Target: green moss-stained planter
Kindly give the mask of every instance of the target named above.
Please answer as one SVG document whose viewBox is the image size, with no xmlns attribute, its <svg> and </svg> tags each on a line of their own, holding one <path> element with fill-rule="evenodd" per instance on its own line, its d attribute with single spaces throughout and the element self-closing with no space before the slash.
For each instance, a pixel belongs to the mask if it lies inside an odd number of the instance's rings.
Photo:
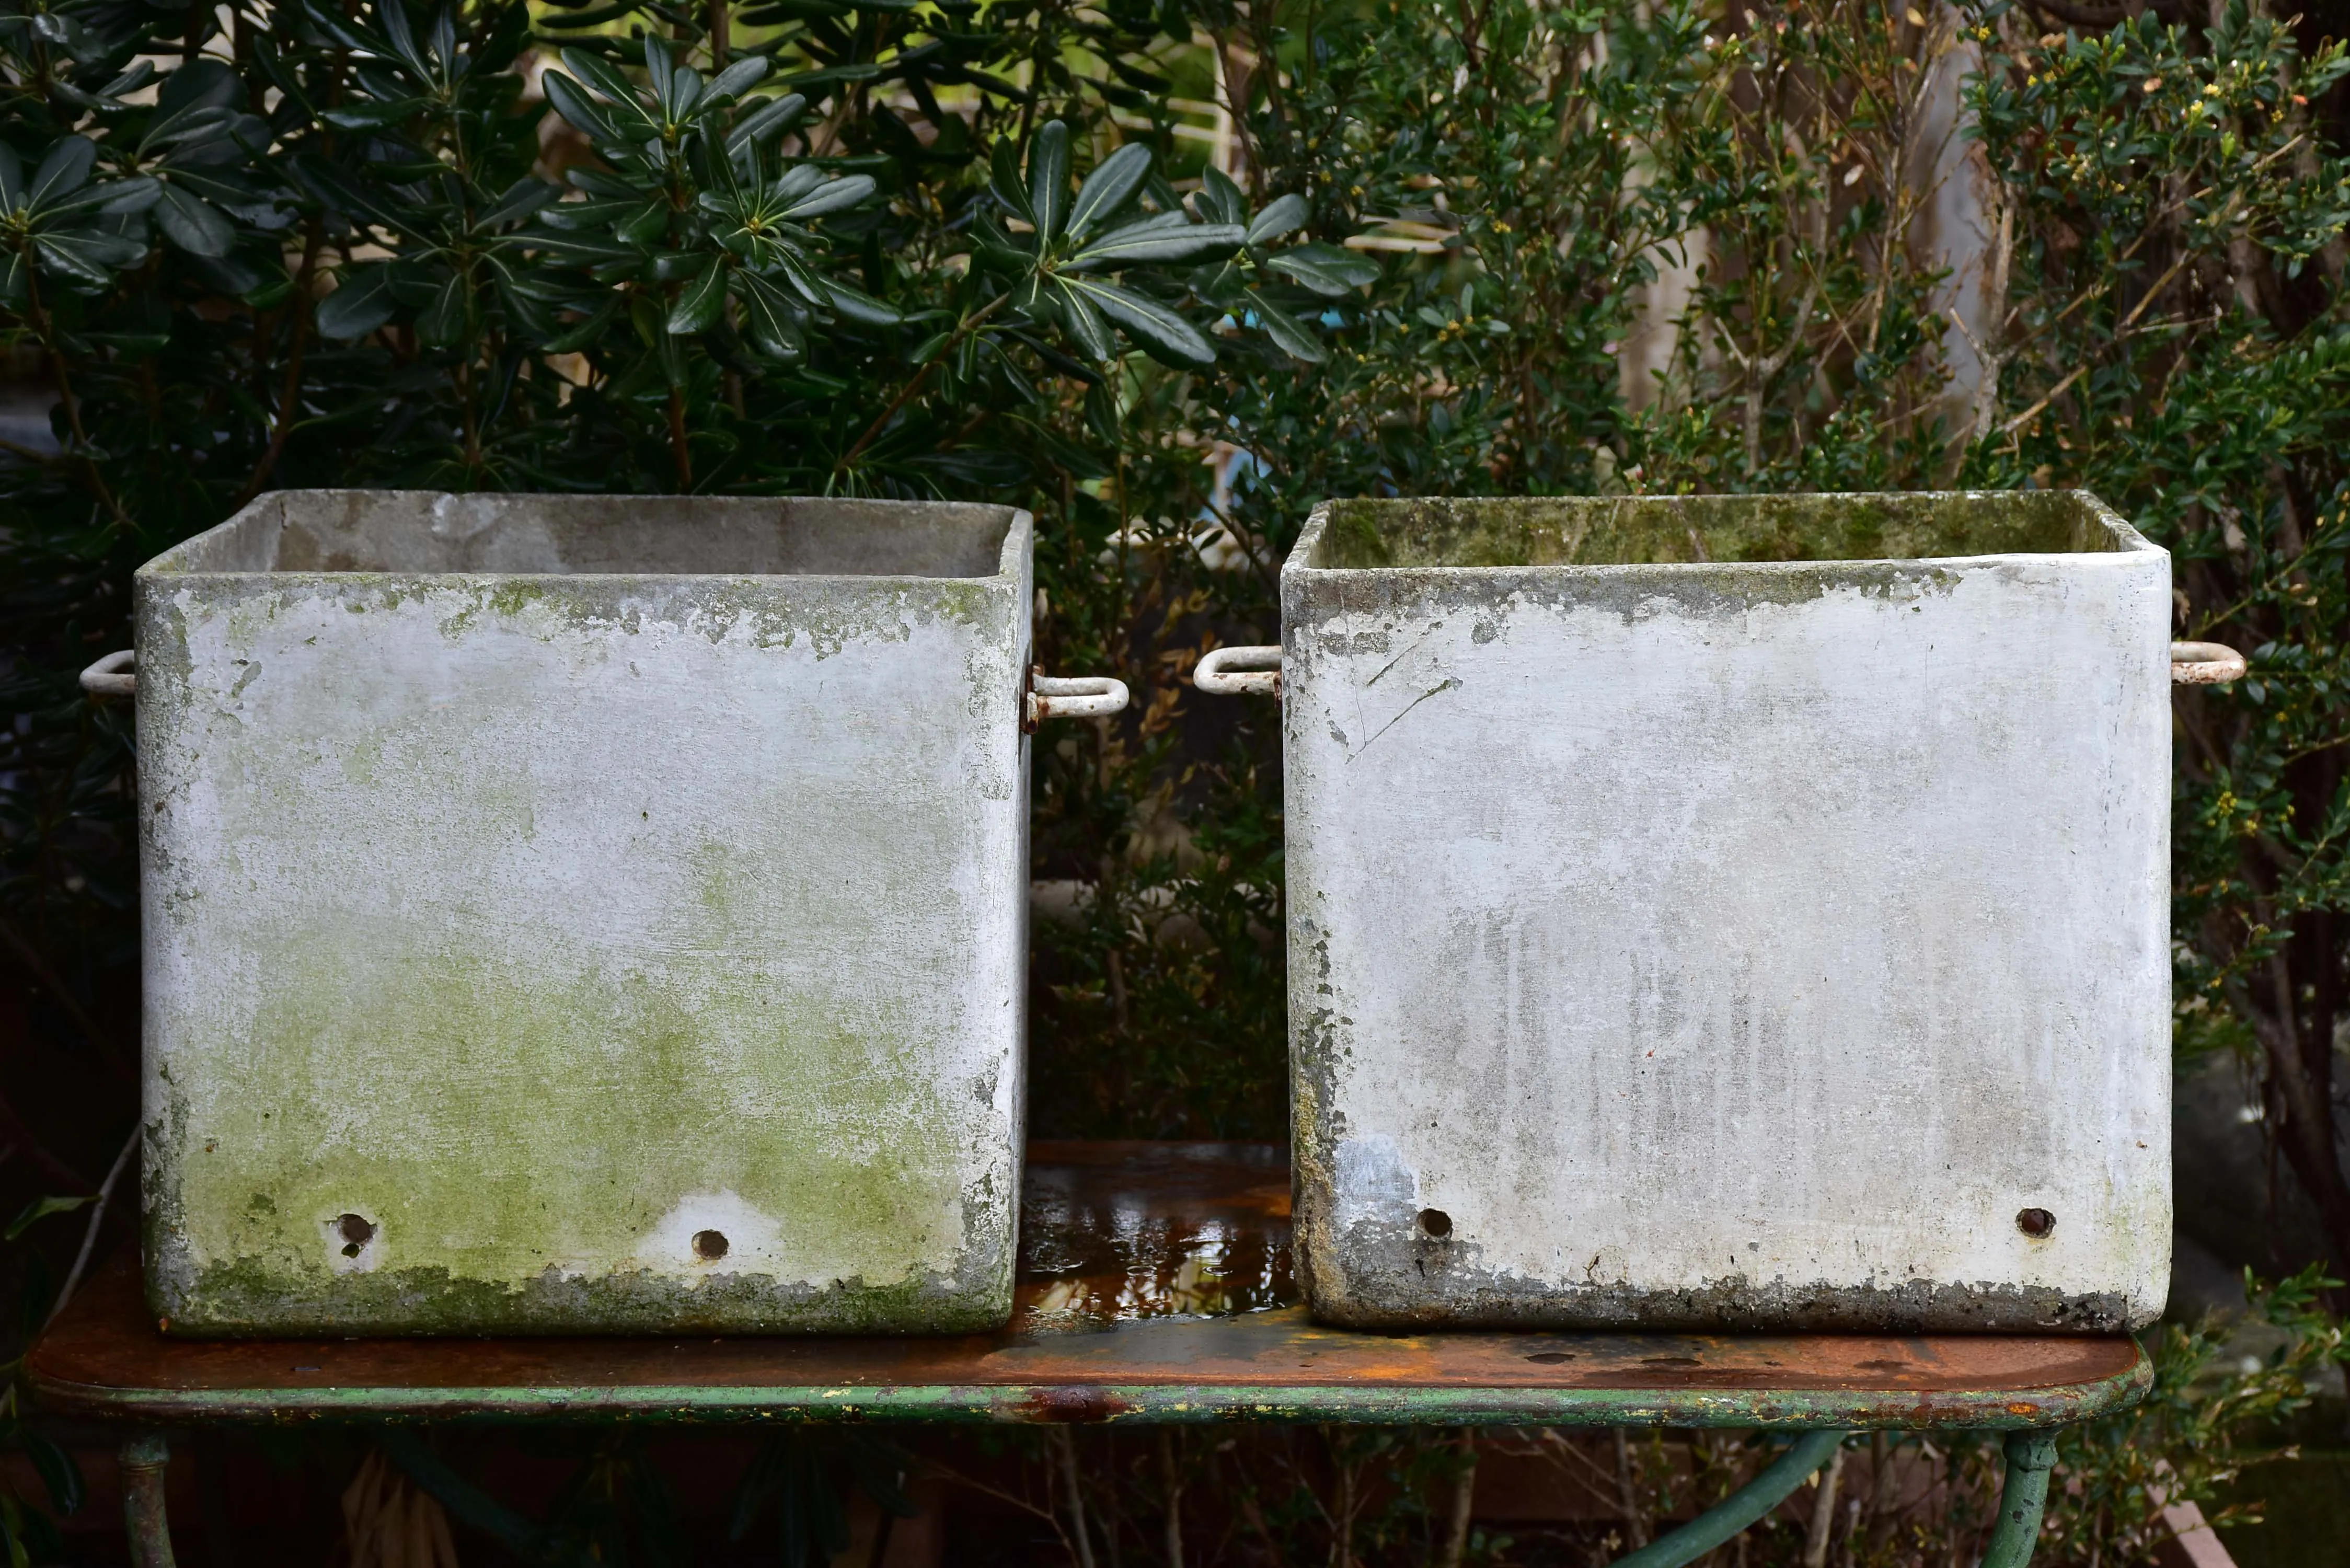
<svg viewBox="0 0 2350 1568">
<path fill-rule="evenodd" d="M 138 680 L 147 997 L 145 1195 L 151 1309 L 174 1334 L 975 1329 L 1010 1312 L 1022 1127 L 1026 751 L 1019 720 L 1029 637 L 1029 519 L 1008 508 L 879 503 L 482 496 L 330 492 L 273 494 L 138 574 Z"/>
</svg>

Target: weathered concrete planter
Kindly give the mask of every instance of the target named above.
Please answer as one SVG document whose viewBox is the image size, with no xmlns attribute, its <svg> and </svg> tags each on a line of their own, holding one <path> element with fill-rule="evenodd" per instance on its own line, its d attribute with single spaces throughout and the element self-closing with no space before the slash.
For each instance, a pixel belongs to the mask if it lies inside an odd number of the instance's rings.
<svg viewBox="0 0 2350 1568">
<path fill-rule="evenodd" d="M 2114 1331 L 2151 1321 L 2164 1304 L 2170 1235 L 2168 877 L 2170 561 L 2086 493 L 1330 504 L 1318 510 L 1282 573 L 1297 1241 L 1316 1313 L 1343 1325 L 1515 1324 Z M 1204 688 L 1269 683 L 1209 670 Z"/>
<path fill-rule="evenodd" d="M 174 1332 L 970 1329 L 1001 1322 L 1010 1310 L 1023 1127 L 1030 520 L 1009 508 L 837 502 L 462 496 L 328 492 L 275 494 L 140 570 L 137 614 L 146 984 L 146 1198 L 151 1304 Z"/>
</svg>

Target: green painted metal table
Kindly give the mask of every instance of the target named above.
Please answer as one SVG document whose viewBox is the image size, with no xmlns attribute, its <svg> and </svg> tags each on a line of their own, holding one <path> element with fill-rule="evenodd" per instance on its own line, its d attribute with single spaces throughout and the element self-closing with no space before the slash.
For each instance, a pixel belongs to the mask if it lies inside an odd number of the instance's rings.
<svg viewBox="0 0 2350 1568">
<path fill-rule="evenodd" d="M 25 1372 L 43 1407 L 137 1424 L 124 1454 L 126 1508 L 137 1560 L 152 1567 L 172 1562 L 162 1508 L 163 1428 L 213 1423 L 660 1422 L 1333 1422 L 1766 1428 L 1794 1434 L 1788 1449 L 1737 1495 L 1621 1563 L 1648 1568 L 1690 1562 L 1777 1505 L 1856 1430 L 1968 1428 L 2008 1432 L 2006 1489 L 1986 1568 L 2020 1568 L 2035 1542 L 2057 1427 L 2124 1407 L 2145 1395 L 2151 1368 L 2134 1340 L 2070 1336 L 1689 1335 L 1526 1332 L 1379 1335 L 1317 1327 L 1304 1312 L 1289 1268 L 1286 1151 L 1272 1145 L 1041 1142 L 1032 1146 L 1024 1199 L 1019 1307 L 1002 1333 L 954 1337 L 504 1338 L 201 1341 L 169 1337 L 145 1314 L 134 1258 L 102 1272 L 32 1350 Z"/>
</svg>

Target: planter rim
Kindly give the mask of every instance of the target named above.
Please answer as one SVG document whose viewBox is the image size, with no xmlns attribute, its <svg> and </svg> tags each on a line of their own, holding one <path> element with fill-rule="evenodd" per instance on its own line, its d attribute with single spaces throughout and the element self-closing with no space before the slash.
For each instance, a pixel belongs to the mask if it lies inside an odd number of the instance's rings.
<svg viewBox="0 0 2350 1568">
<path fill-rule="evenodd" d="M 1031 546 L 1035 518 L 1025 508 L 992 503 L 825 496 L 693 496 L 527 492 L 463 493 L 427 490 L 321 487 L 265 492 L 228 518 L 161 551 L 134 569 L 134 580 L 222 584 L 243 581 L 256 584 L 422 584 L 457 586 L 483 583 L 567 582 L 606 587 L 616 583 L 682 584 L 739 583 L 748 587 L 790 583 L 895 586 L 964 583 L 995 585 L 1020 580 Z M 608 504 L 638 500 L 739 510 L 806 504 L 877 513 L 938 510 L 995 514 L 1004 526 L 993 571 L 975 574 L 911 573 L 689 571 L 506 571 L 472 567 L 444 571 L 303 567 L 219 568 L 182 565 L 186 558 L 270 508 L 296 499 L 350 495 L 536 503 L 576 501 Z"/>
<path fill-rule="evenodd" d="M 1954 491 L 1776 493 L 1752 494 L 1521 497 L 1331 497 L 1316 504 L 1281 569 L 1282 576 L 1302 579 L 1427 577 L 1438 581 L 1580 576 L 1614 577 L 1648 574 L 1690 575 L 1720 572 L 1866 576 L 2018 564 L 2117 562 L 2168 554 L 2092 492 L 2074 488 L 2063 491 Z M 1330 565 L 1315 561 L 1338 507 L 1353 505 L 1384 509 L 1439 504 L 1471 512 L 1554 505 L 1677 509 L 1692 501 L 1714 506 L 1799 500 L 1833 504 L 1894 501 L 1906 505 L 1953 501 L 1995 503 L 2024 496 L 2054 498 L 2086 510 L 2086 521 L 2103 530 L 2114 547 L 2103 550 L 2003 550 L 1960 554 L 1813 557 L 1800 559 L 1452 565 L 1430 563 Z"/>
</svg>

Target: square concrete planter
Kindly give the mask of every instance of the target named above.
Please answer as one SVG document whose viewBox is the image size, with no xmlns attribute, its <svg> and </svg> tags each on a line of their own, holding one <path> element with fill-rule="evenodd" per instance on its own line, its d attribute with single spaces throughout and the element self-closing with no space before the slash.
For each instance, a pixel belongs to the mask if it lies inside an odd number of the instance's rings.
<svg viewBox="0 0 2350 1568">
<path fill-rule="evenodd" d="M 2165 1303 L 2169 1257 L 2169 557 L 2086 493 L 1326 504 L 1282 572 L 1293 1093 L 1299 1262 L 1318 1316 L 1340 1324 L 2116 1332 L 2153 1320 Z M 1273 682 L 1224 670 L 1201 676 L 1209 690 Z"/>
<path fill-rule="evenodd" d="M 1010 508 L 917 504 L 315 492 L 272 494 L 137 574 L 137 667 L 145 924 L 147 1250 L 153 1311 L 173 1332 L 953 1331 L 1000 1324 L 1011 1309 L 1023 1127 L 1030 518 Z"/>
</svg>

